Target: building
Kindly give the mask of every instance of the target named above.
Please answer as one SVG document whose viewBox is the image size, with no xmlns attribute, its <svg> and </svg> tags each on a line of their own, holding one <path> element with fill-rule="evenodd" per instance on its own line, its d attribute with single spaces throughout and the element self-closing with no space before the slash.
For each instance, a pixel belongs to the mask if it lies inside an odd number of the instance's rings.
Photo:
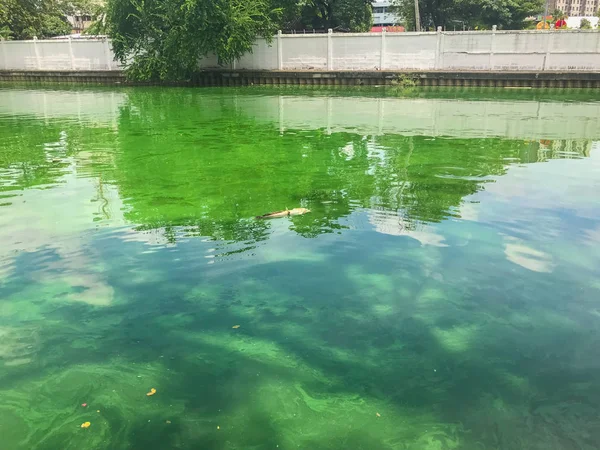
<svg viewBox="0 0 600 450">
<path fill-rule="evenodd" d="M 78 10 L 73 13 L 73 15 L 67 16 L 67 19 L 70 23 L 72 27 L 72 34 L 80 34 L 90 27 L 96 20 L 100 20 L 104 21 L 104 9 L 106 5 L 106 0 L 90 0 L 87 4 L 85 10 Z"/>
<path fill-rule="evenodd" d="M 568 16 L 595 16 L 597 12 L 600 8 L 600 0 L 555 0 L 555 8 L 558 9 Z"/>
<path fill-rule="evenodd" d="M 378 26 L 391 26 L 399 24 L 400 21 L 400 17 L 390 11 L 391 5 L 392 4 L 391 0 L 376 0 L 372 2 L 373 14 L 373 25 L 377 27 Z"/>
<path fill-rule="evenodd" d="M 76 34 L 81 33 L 89 27 L 93 23 L 93 19 L 91 15 L 78 11 L 72 16 L 67 16 L 67 19 L 70 23 L 72 27 L 72 33 Z"/>
</svg>

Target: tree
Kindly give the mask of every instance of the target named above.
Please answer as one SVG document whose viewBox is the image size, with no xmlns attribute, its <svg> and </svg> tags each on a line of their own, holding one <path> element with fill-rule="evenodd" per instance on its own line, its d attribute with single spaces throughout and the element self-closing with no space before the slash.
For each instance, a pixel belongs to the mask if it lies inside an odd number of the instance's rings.
<svg viewBox="0 0 600 450">
<path fill-rule="evenodd" d="M 564 19 L 566 17 L 563 11 L 557 8 L 552 12 L 552 15 L 553 19 L 558 20 Z"/>
<path fill-rule="evenodd" d="M 272 0 L 272 5 L 274 9 L 278 9 L 282 12 L 279 21 L 279 29 L 286 31 L 295 30 L 307 29 L 307 27 L 303 15 L 303 10 L 307 2 L 303 0 Z"/>
<path fill-rule="evenodd" d="M 455 11 L 456 7 L 456 0 L 419 0 L 419 7 L 421 23 L 423 26 L 435 29 L 438 26 L 444 26 L 448 24 L 454 19 L 459 18 Z M 415 11 L 414 0 L 392 0 L 392 5 L 391 10 L 403 18 L 403 22 L 407 29 L 415 30 Z"/>
<path fill-rule="evenodd" d="M 13 33 L 12 29 L 9 25 L 9 13 L 8 8 L 6 2 L 2 1 L 0 4 L 0 39 L 8 40 L 12 39 Z"/>
<path fill-rule="evenodd" d="M 495 24 L 501 29 L 522 29 L 524 25 L 524 19 L 539 12 L 543 8 L 544 0 L 524 0 L 516 2 L 512 0 L 462 0 L 463 5 L 462 9 L 471 13 L 474 17 L 478 17 L 480 21 L 490 27 Z"/>
<path fill-rule="evenodd" d="M 281 29 L 286 30 L 299 30 L 306 29 L 323 30 L 332 29 L 340 31 L 365 32 L 372 27 L 372 0 L 273 0 L 275 7 L 282 9 Z"/>
<path fill-rule="evenodd" d="M 0 35 L 7 39 L 30 39 L 34 37 L 42 38 L 71 33 L 71 26 L 66 18 L 67 13 L 71 3 L 63 0 L 0 0 Z"/>
<path fill-rule="evenodd" d="M 107 11 L 106 4 L 102 3 L 92 3 L 85 9 L 81 8 L 88 13 L 92 17 L 93 21 L 89 27 L 83 31 L 83 34 L 92 35 L 103 35 L 107 33 L 108 29 L 106 17 L 107 15 Z"/>
<path fill-rule="evenodd" d="M 257 36 L 270 40 L 276 31 L 281 11 L 273 8 L 270 0 L 110 0 L 107 9 L 108 32 L 111 37 L 115 54 L 126 67 L 128 76 L 140 80 L 187 80 L 197 71 L 199 59 L 215 53 L 220 64 L 228 63 L 250 51 Z"/>
<path fill-rule="evenodd" d="M 490 28 L 495 24 L 501 29 L 522 29 L 524 25 L 524 18 L 539 12 L 542 8 L 544 0 L 524 0 L 517 2 L 510 0 L 420 0 L 419 4 L 422 24 L 434 29 L 438 26 L 446 27 L 455 20 L 463 21 L 469 27 Z M 394 9 L 407 21 L 407 25 L 414 24 L 414 0 L 393 0 Z"/>
<path fill-rule="evenodd" d="M 304 6 L 303 17 L 312 17 L 312 22 L 313 28 L 327 29 L 331 29 L 343 31 L 362 32 L 368 31 L 371 27 L 372 23 L 372 0 L 311 0 Z"/>
<path fill-rule="evenodd" d="M 586 18 L 582 18 L 580 24 L 580 29 L 588 30 L 593 28 L 592 27 L 591 22 L 587 19 Z"/>
</svg>

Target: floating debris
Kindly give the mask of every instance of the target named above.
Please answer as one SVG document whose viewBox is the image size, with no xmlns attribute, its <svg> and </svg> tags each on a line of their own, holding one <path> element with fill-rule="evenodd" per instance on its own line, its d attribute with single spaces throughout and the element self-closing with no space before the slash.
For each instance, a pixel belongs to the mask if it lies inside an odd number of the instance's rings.
<svg viewBox="0 0 600 450">
<path fill-rule="evenodd" d="M 166 424 L 171 424 L 172 422 L 170 420 L 166 420 Z"/>
<path fill-rule="evenodd" d="M 240 325 L 236 325 L 232 326 L 233 329 L 237 329 L 240 328 Z"/>
<path fill-rule="evenodd" d="M 87 407 L 87 403 L 82 403 L 81 406 L 83 407 Z"/>
<path fill-rule="evenodd" d="M 217 426 L 217 430 L 220 430 L 220 426 Z"/>
<path fill-rule="evenodd" d="M 377 417 L 381 417 L 380 413 L 377 412 L 376 415 Z"/>
<path fill-rule="evenodd" d="M 81 428 L 82 428 L 86 429 L 90 427 L 91 423 L 92 422 L 87 421 L 89 422 L 83 422 L 85 423 L 81 424 Z"/>
<path fill-rule="evenodd" d="M 279 218 L 291 216 L 302 215 L 310 212 L 310 210 L 306 208 L 295 208 L 290 210 L 286 208 L 285 210 L 273 212 L 256 217 L 256 219 L 260 219 Z"/>
<path fill-rule="evenodd" d="M 150 396 L 151 396 L 155 394 L 157 392 L 155 388 L 151 388 L 149 392 L 145 395 Z"/>
</svg>

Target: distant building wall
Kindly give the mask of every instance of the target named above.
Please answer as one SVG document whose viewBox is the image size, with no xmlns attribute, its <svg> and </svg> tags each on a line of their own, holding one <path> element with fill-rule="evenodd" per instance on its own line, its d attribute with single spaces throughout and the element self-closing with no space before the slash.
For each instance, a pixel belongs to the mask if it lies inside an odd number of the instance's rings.
<svg viewBox="0 0 600 450">
<path fill-rule="evenodd" d="M 569 16 L 595 16 L 597 11 L 600 7 L 600 0 L 555 0 L 555 8 L 558 9 L 564 13 Z M 549 7 L 549 13 L 552 13 L 553 9 Z"/>
<path fill-rule="evenodd" d="M 509 31 L 406 33 L 318 34 L 277 35 L 270 44 L 263 40 L 257 40 L 252 52 L 245 55 L 227 68 L 243 70 L 344 70 L 367 71 L 391 70 L 502 71 L 600 71 L 600 33 L 589 31 Z M 114 70 L 119 68 L 108 40 L 62 40 L 0 41 L 0 70 Z M 215 57 L 200 60 L 199 67 L 206 69 L 219 67 Z"/>
<path fill-rule="evenodd" d="M 390 10 L 392 4 L 391 0 L 377 0 L 372 3 L 373 13 L 373 22 L 374 26 L 396 25 L 400 23 L 400 16 L 393 13 Z"/>
<path fill-rule="evenodd" d="M 72 33 L 81 33 L 91 26 L 93 22 L 93 18 L 90 14 L 86 14 L 81 12 L 77 12 L 71 16 L 67 16 L 67 20 L 68 20 L 72 27 Z"/>
</svg>

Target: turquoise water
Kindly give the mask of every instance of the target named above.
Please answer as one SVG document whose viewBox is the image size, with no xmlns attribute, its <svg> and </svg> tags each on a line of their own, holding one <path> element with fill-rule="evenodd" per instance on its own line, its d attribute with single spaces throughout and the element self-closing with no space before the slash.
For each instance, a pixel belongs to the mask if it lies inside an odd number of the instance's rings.
<svg viewBox="0 0 600 450">
<path fill-rule="evenodd" d="M 427 449 L 597 449 L 600 437 L 600 101 L 591 94 L 561 94 L 435 91 L 402 96 L 396 91 L 149 89 L 60 89 L 17 87 L 0 88 L 0 449 Z M 258 221 L 255 216 L 284 208 L 310 208 L 305 216 Z"/>
</svg>

